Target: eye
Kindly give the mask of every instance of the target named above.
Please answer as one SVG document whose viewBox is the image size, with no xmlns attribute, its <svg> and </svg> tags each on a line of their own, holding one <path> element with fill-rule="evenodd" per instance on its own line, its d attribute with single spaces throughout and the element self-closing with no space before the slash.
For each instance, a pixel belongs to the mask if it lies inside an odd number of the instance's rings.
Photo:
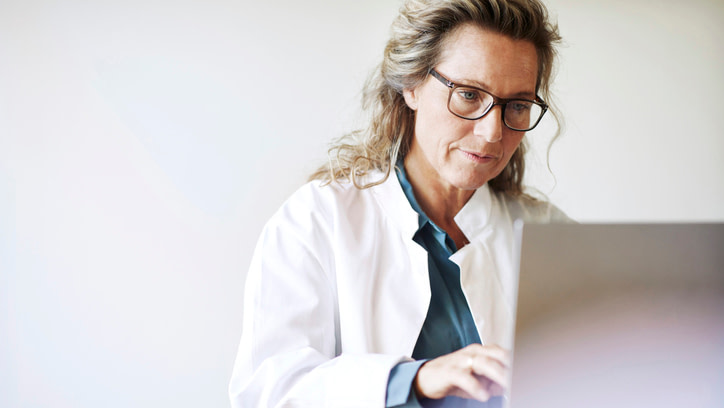
<svg viewBox="0 0 724 408">
<path fill-rule="evenodd" d="M 529 111 L 530 111 L 532 103 L 527 101 L 516 100 L 508 102 L 508 107 L 506 108 L 511 109 L 517 113 L 525 113 Z"/>
<path fill-rule="evenodd" d="M 461 88 L 457 90 L 457 92 L 458 96 L 463 100 L 467 102 L 475 102 L 481 99 L 477 91 L 470 89 Z"/>
</svg>

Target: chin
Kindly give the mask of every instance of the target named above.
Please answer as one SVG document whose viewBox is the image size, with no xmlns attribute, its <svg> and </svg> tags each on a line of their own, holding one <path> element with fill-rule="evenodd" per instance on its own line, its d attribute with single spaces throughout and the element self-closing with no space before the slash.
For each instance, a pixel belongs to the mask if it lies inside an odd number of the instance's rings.
<svg viewBox="0 0 724 408">
<path fill-rule="evenodd" d="M 488 179 L 481 180 L 458 180 L 458 182 L 452 183 L 455 187 L 461 190 L 476 190 L 478 189 L 487 183 Z"/>
<path fill-rule="evenodd" d="M 476 190 L 483 186 L 490 180 L 496 176 L 490 177 L 487 175 L 484 176 L 479 174 L 467 174 L 465 175 L 459 175 L 452 184 L 457 188 L 463 190 Z"/>
</svg>

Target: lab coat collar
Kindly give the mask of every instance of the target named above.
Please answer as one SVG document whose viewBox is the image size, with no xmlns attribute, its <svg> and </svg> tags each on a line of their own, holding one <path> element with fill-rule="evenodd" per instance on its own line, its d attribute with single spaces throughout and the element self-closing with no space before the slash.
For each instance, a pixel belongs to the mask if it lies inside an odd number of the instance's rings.
<svg viewBox="0 0 724 408">
<path fill-rule="evenodd" d="M 398 229 L 405 238 L 412 239 L 418 228 L 418 215 L 408 201 L 393 168 L 386 180 L 381 184 L 371 189 L 377 198 L 377 201 L 392 222 Z M 382 177 L 381 173 L 375 176 Z"/>
<path fill-rule="evenodd" d="M 476 190 L 468 201 L 454 218 L 455 222 L 467 238 L 471 241 L 476 237 L 480 236 L 485 230 L 489 228 L 489 224 L 491 219 L 492 205 L 492 195 L 487 183 Z"/>
<path fill-rule="evenodd" d="M 498 268 L 507 266 L 501 265 L 494 255 L 488 251 L 488 245 L 495 245 L 491 242 L 485 242 L 492 238 L 492 233 L 501 226 L 502 220 L 497 220 L 494 214 L 495 201 L 487 184 L 474 192 L 470 199 L 456 216 L 455 221 L 471 243 L 462 248 L 449 258 L 460 267 L 462 288 L 468 302 L 481 339 L 484 344 L 510 345 L 509 328 L 511 317 L 510 307 L 504 303 L 504 289 L 501 285 Z M 430 295 L 426 253 L 423 248 L 415 244 L 412 239 L 419 226 L 417 213 L 411 206 L 395 174 L 393 170 L 385 182 L 371 189 L 388 218 L 408 241 L 408 247 L 414 267 L 413 279 L 406 283 L 420 290 L 422 304 L 428 304 Z M 417 316 L 420 328 L 427 312 L 424 307 Z M 405 347 L 411 354 L 414 341 Z"/>
<path fill-rule="evenodd" d="M 419 227 L 418 215 L 411 206 L 405 195 L 393 169 L 391 169 L 389 176 L 383 183 L 372 189 L 378 198 L 378 202 L 403 235 L 408 238 L 412 238 Z M 490 228 L 491 215 L 493 204 L 492 194 L 487 183 L 476 190 L 468 201 L 454 218 L 458 226 L 467 238 L 472 241 L 476 237 L 482 235 L 485 230 Z M 374 177 L 383 177 L 382 173 L 376 173 Z"/>
</svg>

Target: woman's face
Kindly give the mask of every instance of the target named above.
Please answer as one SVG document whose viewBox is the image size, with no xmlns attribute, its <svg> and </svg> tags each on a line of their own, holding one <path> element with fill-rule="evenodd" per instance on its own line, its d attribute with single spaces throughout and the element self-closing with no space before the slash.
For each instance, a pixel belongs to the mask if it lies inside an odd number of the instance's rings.
<svg viewBox="0 0 724 408">
<path fill-rule="evenodd" d="M 450 89 L 429 74 L 427 79 L 415 89 L 404 91 L 405 100 L 409 107 L 417 112 L 413 139 L 404 163 L 413 183 L 425 188 L 443 189 L 442 191 L 477 189 L 496 176 L 504 169 L 523 138 L 524 133 L 507 128 L 502 121 L 501 106 L 496 106 L 483 118 L 476 120 L 465 120 L 454 115 L 446 108 Z M 511 39 L 503 35 L 484 30 L 474 25 L 463 25 L 450 34 L 446 40 L 440 62 L 434 69 L 455 84 L 476 86 L 502 98 L 516 97 L 534 100 L 537 75 L 537 52 L 532 42 Z"/>
</svg>

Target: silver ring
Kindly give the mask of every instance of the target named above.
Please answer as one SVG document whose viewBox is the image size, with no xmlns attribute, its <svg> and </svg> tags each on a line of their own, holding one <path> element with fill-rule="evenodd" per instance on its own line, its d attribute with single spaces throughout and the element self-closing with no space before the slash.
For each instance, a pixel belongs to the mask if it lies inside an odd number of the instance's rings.
<svg viewBox="0 0 724 408">
<path fill-rule="evenodd" d="M 469 370 L 472 374 L 473 371 L 473 368 L 474 360 L 472 356 L 471 355 L 468 359 L 468 366 Z"/>
</svg>

